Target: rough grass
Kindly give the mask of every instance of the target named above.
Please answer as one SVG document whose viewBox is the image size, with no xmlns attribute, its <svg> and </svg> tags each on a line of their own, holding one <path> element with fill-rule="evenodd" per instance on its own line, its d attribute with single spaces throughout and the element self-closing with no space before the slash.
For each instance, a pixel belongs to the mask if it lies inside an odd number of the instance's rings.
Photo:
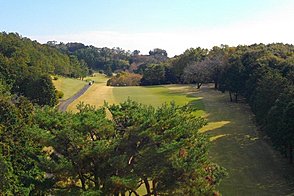
<svg viewBox="0 0 294 196">
<path fill-rule="evenodd" d="M 80 79 L 66 78 L 61 76 L 57 76 L 58 78 L 58 80 L 52 80 L 54 85 L 56 89 L 63 92 L 64 94 L 62 100 L 65 100 L 72 96 L 85 86 L 87 84 L 86 81 L 78 80 Z"/>
<path fill-rule="evenodd" d="M 209 122 L 209 124 L 200 130 L 209 134 L 211 143 L 210 156 L 213 160 L 227 169 L 228 173 L 228 177 L 223 180 L 219 188 L 221 193 L 225 195 L 293 195 L 294 191 L 294 174 L 293 167 L 287 164 L 286 160 L 259 136 L 253 121 L 254 117 L 250 111 L 250 109 L 246 104 L 238 103 L 238 104 L 229 102 L 228 95 L 216 91 L 210 88 L 206 87 L 195 93 L 195 96 L 203 97 L 203 101 Z"/>
</svg>

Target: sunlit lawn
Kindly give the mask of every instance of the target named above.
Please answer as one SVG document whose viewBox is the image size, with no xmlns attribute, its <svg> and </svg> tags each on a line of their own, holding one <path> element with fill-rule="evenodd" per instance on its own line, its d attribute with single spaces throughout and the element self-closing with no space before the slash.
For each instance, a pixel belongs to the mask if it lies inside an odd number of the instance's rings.
<svg viewBox="0 0 294 196">
<path fill-rule="evenodd" d="M 200 130 L 209 135 L 211 143 L 210 153 L 210 157 L 216 162 L 227 169 L 228 173 L 228 177 L 224 179 L 219 188 L 223 195 L 287 195 L 294 192 L 294 173 L 293 169 L 282 156 L 263 140 L 263 139 L 257 132 L 254 122 L 254 117 L 248 105 L 240 103 L 236 104 L 229 101 L 228 96 L 212 89 L 203 89 L 195 93 L 195 96 L 202 96 L 209 123 Z"/>
<path fill-rule="evenodd" d="M 106 75 L 98 73 L 94 73 L 93 76 L 85 77 L 84 80 L 87 81 L 94 81 L 96 83 L 104 83 L 110 78 L 106 76 Z"/>
<path fill-rule="evenodd" d="M 146 105 L 159 106 L 165 103 L 170 104 L 168 103 L 174 102 L 178 105 L 182 105 L 189 104 L 198 109 L 194 114 L 200 115 L 204 115 L 204 106 L 202 102 L 201 103 L 201 98 L 193 97 L 190 95 L 192 91 L 197 91 L 193 86 L 185 85 L 172 85 L 152 86 L 144 87 L 140 86 L 128 87 L 112 87 L 106 86 L 102 83 L 97 84 L 93 83 L 95 84 L 83 95 L 79 99 L 75 101 L 69 106 L 69 110 L 75 110 L 75 106 L 80 102 L 82 102 L 97 106 L 98 107 L 103 105 L 105 100 L 110 104 L 119 103 L 130 99 Z"/>
<path fill-rule="evenodd" d="M 89 90 L 70 106 L 69 110 L 74 110 L 76 104 L 82 101 L 93 105 L 100 106 L 106 101 L 112 104 L 124 101 L 129 98 L 144 104 L 156 106 L 173 101 L 178 105 L 189 104 L 201 110 L 196 110 L 195 114 L 199 116 L 203 116 L 207 118 L 209 122 L 207 126 L 204 127 L 199 131 L 207 133 L 211 142 L 210 156 L 214 161 L 227 169 L 228 173 L 228 177 L 224 179 L 219 188 L 223 195 L 286 195 L 294 191 L 293 181 L 293 168 L 291 169 L 285 160 L 264 141 L 257 134 L 253 119 L 254 118 L 247 105 L 228 102 L 228 95 L 219 92 L 209 88 L 202 88 L 200 91 L 189 85 L 169 85 L 142 87 L 108 87 L 103 83 L 95 83 Z M 143 195 L 145 192 L 145 187 L 140 187 L 138 191 Z"/>
<path fill-rule="evenodd" d="M 58 78 L 57 80 L 53 80 L 53 83 L 56 89 L 63 92 L 64 94 L 63 100 L 67 99 L 72 96 L 85 86 L 87 84 L 86 81 L 83 81 L 78 79 L 70 78 L 66 78 L 61 76 L 57 76 Z"/>
</svg>

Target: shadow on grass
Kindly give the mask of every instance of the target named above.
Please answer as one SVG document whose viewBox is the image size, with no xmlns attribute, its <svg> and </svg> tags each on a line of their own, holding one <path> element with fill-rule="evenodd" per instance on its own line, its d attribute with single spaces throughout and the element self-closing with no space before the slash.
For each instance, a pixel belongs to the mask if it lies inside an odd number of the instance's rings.
<svg viewBox="0 0 294 196">
<path fill-rule="evenodd" d="M 208 88 L 195 93 L 191 96 L 199 96 L 203 97 L 203 103 L 208 114 L 207 117 L 209 123 L 199 131 L 205 132 L 210 139 L 211 143 L 210 155 L 211 159 L 227 169 L 228 177 L 223 180 L 219 188 L 223 195 L 293 195 L 294 191 L 294 170 L 293 165 L 289 165 L 285 159 L 262 139 L 258 135 L 253 121 L 254 117 L 248 105 L 244 103 L 231 103 L 226 94 L 222 94 Z"/>
</svg>

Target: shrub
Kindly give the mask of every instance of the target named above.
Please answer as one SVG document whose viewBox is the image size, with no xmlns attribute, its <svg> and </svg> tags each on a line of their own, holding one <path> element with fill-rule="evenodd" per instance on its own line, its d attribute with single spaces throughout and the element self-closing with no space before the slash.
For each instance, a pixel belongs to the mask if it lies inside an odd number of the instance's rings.
<svg viewBox="0 0 294 196">
<path fill-rule="evenodd" d="M 110 78 L 107 82 L 107 86 L 138 86 L 140 85 L 140 81 L 142 78 L 143 77 L 139 74 L 137 74 L 126 72 L 122 72 Z"/>
<path fill-rule="evenodd" d="M 58 99 L 60 99 L 64 97 L 64 93 L 62 91 L 56 90 L 56 95 Z"/>
</svg>

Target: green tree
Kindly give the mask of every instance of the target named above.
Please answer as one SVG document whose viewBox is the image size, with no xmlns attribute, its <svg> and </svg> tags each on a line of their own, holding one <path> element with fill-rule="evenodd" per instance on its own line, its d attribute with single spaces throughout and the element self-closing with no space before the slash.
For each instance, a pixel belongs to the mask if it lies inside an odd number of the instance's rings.
<svg viewBox="0 0 294 196">
<path fill-rule="evenodd" d="M 149 64 L 145 70 L 144 70 L 143 74 L 143 78 L 141 80 L 141 84 L 144 85 L 154 85 L 161 84 L 165 83 L 165 68 L 163 64 Z"/>
<path fill-rule="evenodd" d="M 283 92 L 287 85 L 287 80 L 280 75 L 279 73 L 272 71 L 268 71 L 260 80 L 257 85 L 258 85 L 255 92 L 253 103 L 253 110 L 256 114 L 256 120 L 263 123 L 270 109 L 275 103 L 276 101 Z"/>
<path fill-rule="evenodd" d="M 33 105 L 23 97 L 15 98 L 7 96 L 0 96 L 0 170 L 0 192 L 6 195 L 27 195 L 31 193 L 39 193 L 41 194 L 46 192 L 39 192 L 38 190 L 45 180 L 45 174 L 41 168 L 40 159 L 42 156 L 41 152 L 42 148 L 33 138 L 33 125 L 32 123 Z"/>
<path fill-rule="evenodd" d="M 224 174 L 223 169 L 212 163 L 207 156 L 207 148 L 208 142 L 204 134 L 199 133 L 198 129 L 205 124 L 205 120 L 201 118 L 196 118 L 188 107 L 180 107 L 173 105 L 164 105 L 157 109 L 150 106 L 145 106 L 129 100 L 118 105 L 112 105 L 97 109 L 88 105 L 82 104 L 78 106 L 79 112 L 75 114 L 71 113 L 61 113 L 54 109 L 46 107 L 42 108 L 36 112 L 35 121 L 40 134 L 34 136 L 40 139 L 37 140 L 51 150 L 44 150 L 45 157 L 42 161 L 46 173 L 55 176 L 51 180 L 55 189 L 54 193 L 61 193 L 63 188 L 81 193 L 92 193 L 106 195 L 124 195 L 128 192 L 137 195 L 137 188 L 143 184 L 147 191 L 147 195 L 158 195 L 162 194 L 179 195 L 211 194 L 215 191 L 215 187 Z M 106 117 L 106 108 L 110 111 L 111 121 Z"/>
<path fill-rule="evenodd" d="M 207 49 L 203 49 L 199 47 L 197 48 L 192 48 L 188 49 L 182 54 L 172 59 L 170 63 L 171 69 L 171 70 L 175 75 L 175 76 L 177 79 L 177 83 L 183 82 L 182 79 L 183 79 L 182 75 L 185 68 L 187 66 L 191 64 L 199 62 L 205 59 L 208 53 L 208 51 Z"/>
<path fill-rule="evenodd" d="M 215 89 L 218 89 L 221 80 L 221 76 L 224 71 L 224 70 L 228 63 L 228 57 L 230 53 L 230 49 L 229 47 L 224 45 L 225 46 L 218 47 L 216 46 L 211 49 L 213 50 L 210 50 L 208 56 L 205 60 L 206 63 L 209 70 L 209 79 L 214 82 L 215 86 Z"/>
<path fill-rule="evenodd" d="M 144 106 L 129 100 L 119 105 L 109 107 L 110 111 L 122 138 L 118 146 L 118 150 L 125 152 L 127 163 L 124 168 L 124 171 L 133 171 L 133 177 L 138 178 L 145 187 L 147 191 L 147 195 L 159 195 L 163 194 L 174 195 L 199 195 L 212 194 L 215 190 L 215 186 L 224 174 L 221 168 L 211 163 L 207 158 L 207 141 L 205 136 L 197 131 L 204 125 L 205 121 L 192 115 L 190 110 L 186 107 L 178 107 L 173 104 L 169 105 L 164 105 L 156 109 L 150 106 Z"/>
<path fill-rule="evenodd" d="M 229 64 L 225 69 L 221 77 L 220 88 L 220 90 L 225 91 L 225 90 L 229 91 L 230 99 L 232 102 L 233 100 L 232 96 L 233 94 L 235 98 L 235 102 L 239 101 L 238 100 L 238 96 L 244 92 L 246 79 L 244 71 L 244 67 L 241 62 L 239 58 L 240 57 L 235 57 L 230 60 Z"/>
<path fill-rule="evenodd" d="M 293 163 L 293 155 L 294 137 L 294 101 L 292 100 L 287 106 L 285 109 L 284 114 L 284 119 L 285 127 L 284 125 L 285 131 L 284 129 L 285 134 L 284 136 L 286 139 L 286 144 L 288 148 L 289 162 L 292 163 Z"/>
<path fill-rule="evenodd" d="M 56 90 L 52 82 L 52 81 L 51 77 L 47 75 L 44 75 L 39 78 L 35 79 L 33 79 L 27 83 L 24 95 L 29 98 L 32 102 L 36 103 L 41 106 L 47 105 L 51 106 L 55 106 L 57 104 L 58 100 L 56 93 Z"/>
</svg>

